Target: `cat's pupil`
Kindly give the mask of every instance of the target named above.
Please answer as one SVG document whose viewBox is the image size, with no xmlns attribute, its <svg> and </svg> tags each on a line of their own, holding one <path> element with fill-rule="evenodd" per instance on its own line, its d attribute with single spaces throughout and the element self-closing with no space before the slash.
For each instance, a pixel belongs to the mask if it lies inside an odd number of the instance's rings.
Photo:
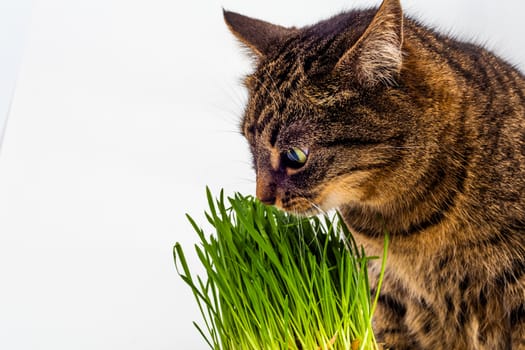
<svg viewBox="0 0 525 350">
<path fill-rule="evenodd" d="M 308 152 L 305 150 L 295 147 L 285 152 L 283 159 L 284 166 L 288 168 L 297 169 L 301 168 L 306 163 L 307 157 Z"/>
</svg>

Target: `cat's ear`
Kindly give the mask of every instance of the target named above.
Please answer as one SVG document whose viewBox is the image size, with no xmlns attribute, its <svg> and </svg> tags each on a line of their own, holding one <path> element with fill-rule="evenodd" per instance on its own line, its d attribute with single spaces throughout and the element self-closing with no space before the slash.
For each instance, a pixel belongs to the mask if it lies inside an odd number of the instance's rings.
<svg viewBox="0 0 525 350">
<path fill-rule="evenodd" d="M 238 39 L 247 47 L 259 58 L 263 57 L 270 53 L 274 45 L 284 39 L 292 33 L 296 32 L 296 28 L 288 28 L 273 24 L 260 20 L 252 18 L 233 12 L 223 10 L 224 20 L 230 30 L 234 35 Z"/>
<path fill-rule="evenodd" d="M 366 87 L 371 87 L 381 82 L 390 85 L 395 83 L 396 78 L 400 72 L 402 64 L 403 19 L 402 9 L 399 0 L 384 0 L 375 16 L 363 34 L 358 40 L 339 60 L 335 67 L 337 71 L 343 74 L 347 73 L 355 76 L 360 84 Z"/>
</svg>

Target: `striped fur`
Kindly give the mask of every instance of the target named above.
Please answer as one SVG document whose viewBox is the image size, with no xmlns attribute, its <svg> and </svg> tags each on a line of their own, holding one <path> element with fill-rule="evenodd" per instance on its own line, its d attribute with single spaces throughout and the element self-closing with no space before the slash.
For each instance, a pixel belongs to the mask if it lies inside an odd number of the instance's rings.
<svg viewBox="0 0 525 350">
<path fill-rule="evenodd" d="M 251 147 L 257 178 L 257 195 L 262 201 L 292 212 L 307 214 L 337 208 L 357 238 L 370 255 L 380 255 L 382 247 L 382 236 L 385 229 L 392 235 L 385 282 L 375 323 L 376 335 L 391 349 L 525 349 L 525 158 L 525 78 L 519 71 L 481 47 L 444 36 L 403 15 L 398 0 L 385 0 L 379 9 L 349 11 L 305 28 L 285 28 L 229 12 L 224 14 L 230 29 L 257 56 L 257 68 L 245 80 L 250 96 L 241 127 Z M 304 165 L 295 169 L 286 168 L 285 152 L 294 147 L 308 151 L 308 159 Z M 372 263 L 372 276 L 378 272 L 378 266 Z"/>
</svg>

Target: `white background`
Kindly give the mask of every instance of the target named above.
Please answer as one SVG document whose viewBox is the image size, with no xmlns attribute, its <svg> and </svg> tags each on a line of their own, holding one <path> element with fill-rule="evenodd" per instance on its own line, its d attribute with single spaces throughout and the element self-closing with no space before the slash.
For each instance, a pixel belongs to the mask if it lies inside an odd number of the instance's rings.
<svg viewBox="0 0 525 350">
<path fill-rule="evenodd" d="M 30 0 L 0 0 L 0 58 L 0 129 L 3 124 L 19 72 L 0 158 L 0 349 L 207 349 L 191 322 L 200 318 L 191 293 L 174 271 L 171 248 L 179 240 L 190 254 L 196 237 L 183 216 L 189 212 L 201 223 L 207 184 L 216 191 L 253 193 L 254 181 L 246 145 L 236 131 L 246 93 L 239 86 L 240 77 L 250 66 L 222 22 L 222 7 L 286 25 L 305 25 L 356 5 L 376 5 L 378 1 L 230 0 L 217 1 L 131 0 L 34 0 L 31 9 Z M 521 1 L 414 1 L 404 0 L 406 12 L 465 38 L 472 38 L 486 44 L 520 67 L 525 67 L 524 6 Z M 199 270 L 192 255 L 192 267 Z"/>
</svg>

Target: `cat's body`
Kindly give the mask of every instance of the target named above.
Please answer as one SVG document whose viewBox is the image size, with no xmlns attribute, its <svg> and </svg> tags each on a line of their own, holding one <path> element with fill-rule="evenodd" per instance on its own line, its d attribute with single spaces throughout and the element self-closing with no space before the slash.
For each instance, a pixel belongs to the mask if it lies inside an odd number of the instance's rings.
<svg viewBox="0 0 525 350">
<path fill-rule="evenodd" d="M 356 238 L 371 255 L 380 255 L 383 247 L 383 233 L 388 230 L 391 238 L 386 275 L 375 322 L 376 337 L 392 349 L 525 349 L 525 175 L 525 79 L 518 71 L 482 48 L 439 35 L 410 19 L 403 18 L 398 0 L 385 0 L 380 9 L 348 12 L 303 29 L 286 28 L 227 12 L 225 18 L 233 33 L 258 56 L 258 69 L 245 81 L 251 94 L 241 128 L 251 146 L 257 177 L 257 195 L 262 201 L 305 214 L 337 207 Z"/>
</svg>

